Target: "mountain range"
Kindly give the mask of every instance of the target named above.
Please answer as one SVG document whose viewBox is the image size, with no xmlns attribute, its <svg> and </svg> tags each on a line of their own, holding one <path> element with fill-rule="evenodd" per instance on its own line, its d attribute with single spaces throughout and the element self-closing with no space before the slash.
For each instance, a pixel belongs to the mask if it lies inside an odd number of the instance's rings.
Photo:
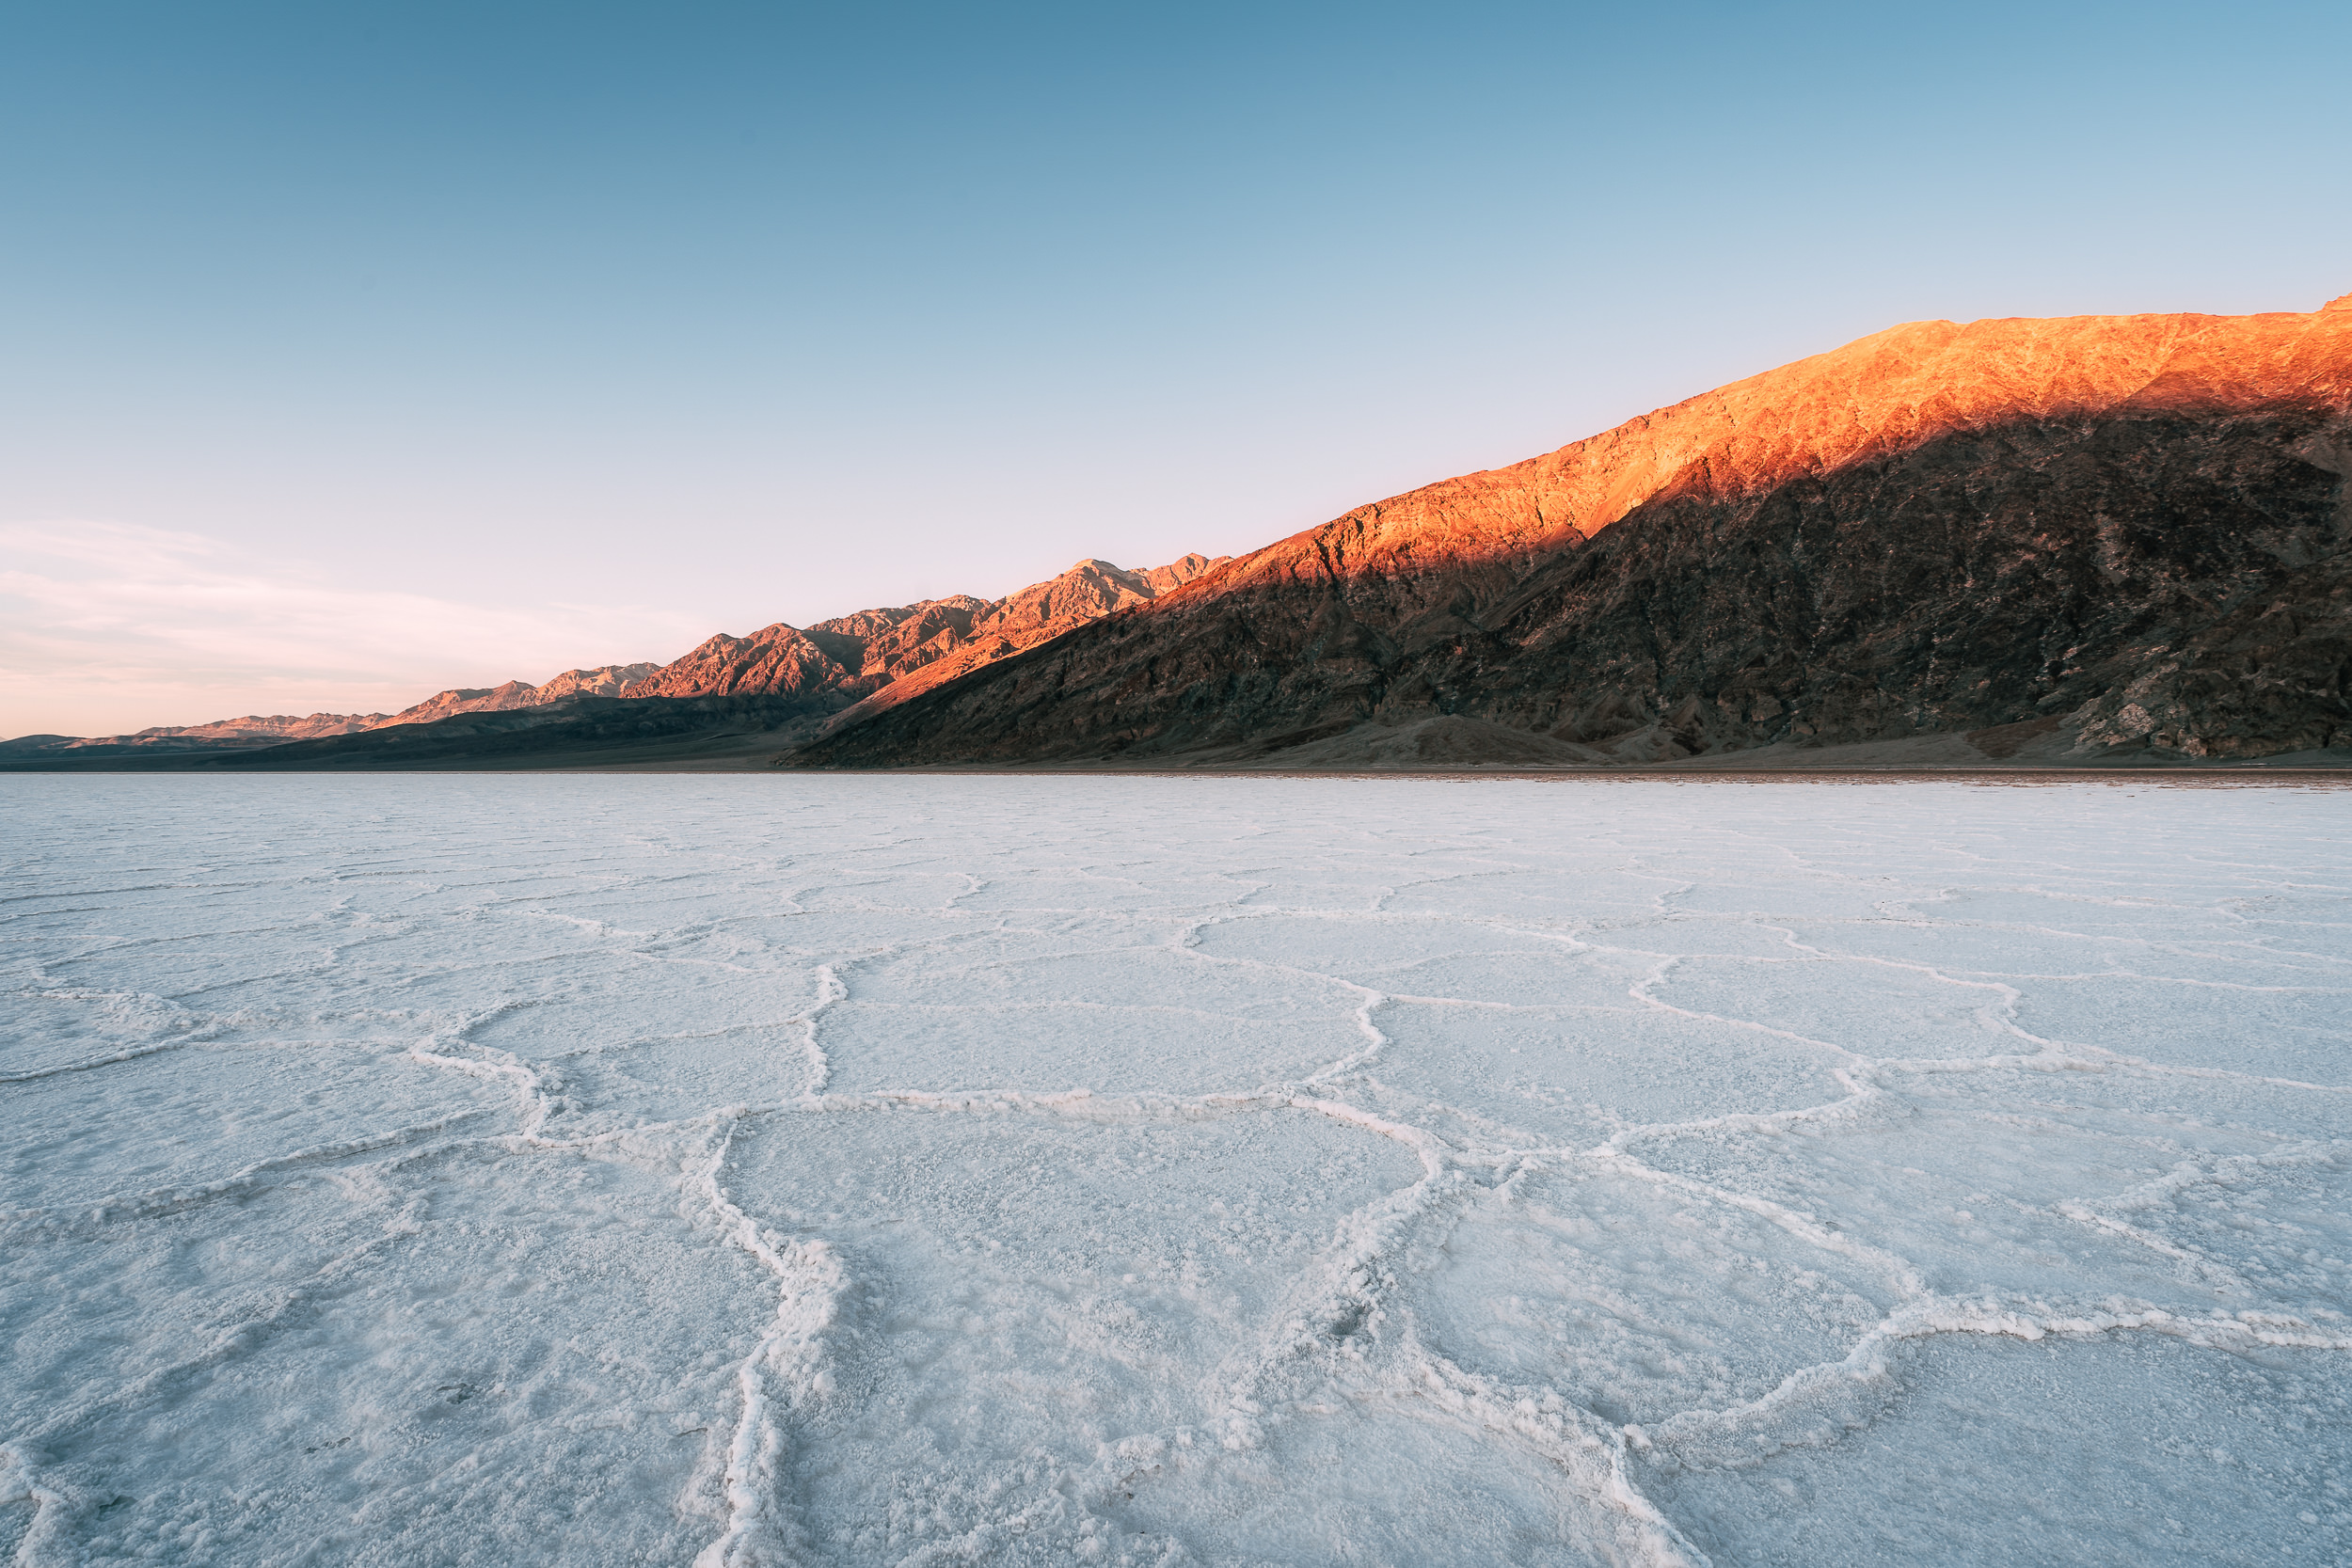
<svg viewBox="0 0 2352 1568">
<path fill-rule="evenodd" d="M 1178 759 L 1190 763 L 1343 767 L 1411 762 L 1660 763 L 1876 744 L 1889 760 L 2187 761 L 2325 752 L 2352 742 L 2352 295 L 2315 312 L 2231 317 L 2176 315 L 1909 324 L 1719 389 L 1509 467 L 1469 475 L 1372 504 L 1241 558 L 1137 611 L 1103 620 L 818 739 L 787 759 L 797 767 Z"/>
<path fill-rule="evenodd" d="M 1088 620 L 1141 604 L 1223 563 L 1194 553 L 1164 566 L 1129 570 L 1093 558 L 997 601 L 964 595 L 855 613 L 801 629 L 780 622 L 740 638 L 720 632 L 675 661 L 573 669 L 536 686 L 514 679 L 493 688 L 447 689 L 397 713 L 253 716 L 100 737 L 29 736 L 0 743 L 0 763 L 36 764 L 45 758 L 78 766 L 257 750 L 398 730 L 332 755 L 385 755 L 421 743 L 439 752 L 453 740 L 510 736 L 580 710 L 580 700 L 756 699 L 751 703 L 706 705 L 687 711 L 770 717 L 793 732 L 891 689 L 919 689 L 1052 638 Z M 428 737 L 416 729 L 466 716 L 515 714 L 523 719 L 437 729 Z"/>
<path fill-rule="evenodd" d="M 635 722 L 653 749 L 728 745 L 799 768 L 1027 764 L 1256 767 L 1744 765 L 1836 761 L 2049 764 L 2352 757 L 2352 294 L 2314 312 L 1913 323 L 1723 388 L 1536 457 L 1375 502 L 1242 557 L 1129 572 L 1094 560 L 999 602 L 960 597 L 710 641 L 660 670 L 570 672 L 590 680 L 550 702 L 550 686 L 444 693 L 415 709 L 215 759 L 235 766 L 396 766 L 620 760 Z"/>
<path fill-rule="evenodd" d="M 569 670 L 537 686 L 513 679 L 494 688 L 447 689 L 396 713 L 246 716 L 189 726 L 157 726 L 122 736 L 89 737 L 33 736 L 0 744 L 0 750 L 79 752 L 99 748 L 157 752 L 252 749 L 290 741 L 343 736 L 389 726 L 429 722 L 462 713 L 513 710 L 542 705 L 578 695 L 619 695 L 632 683 L 644 680 L 662 668 L 653 663 Z"/>
</svg>

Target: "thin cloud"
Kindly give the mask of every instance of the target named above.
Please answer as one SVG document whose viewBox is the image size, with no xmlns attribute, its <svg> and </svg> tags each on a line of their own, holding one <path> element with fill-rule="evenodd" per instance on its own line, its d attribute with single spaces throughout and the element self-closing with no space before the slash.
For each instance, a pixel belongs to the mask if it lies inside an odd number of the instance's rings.
<svg viewBox="0 0 2352 1568">
<path fill-rule="evenodd" d="M 0 525 L 0 736 L 33 733 L 103 734 L 262 713 L 394 711 L 449 686 L 488 686 L 513 677 L 537 682 L 572 666 L 673 657 L 709 632 L 678 613 L 634 607 L 552 604 L 520 607 L 469 603 L 406 592 L 342 588 L 307 564 L 265 562 L 200 535 L 117 523 L 22 522 Z"/>
</svg>

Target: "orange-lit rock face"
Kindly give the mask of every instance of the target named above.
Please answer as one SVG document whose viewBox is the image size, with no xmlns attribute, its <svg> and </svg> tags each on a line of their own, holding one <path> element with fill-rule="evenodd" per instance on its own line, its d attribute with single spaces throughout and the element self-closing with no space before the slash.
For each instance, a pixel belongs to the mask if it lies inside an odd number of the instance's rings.
<svg viewBox="0 0 2352 1568">
<path fill-rule="evenodd" d="M 1101 561 L 1083 561 L 1057 577 L 994 602 L 962 595 L 899 608 L 868 610 L 799 629 L 780 623 L 740 639 L 721 633 L 675 662 L 635 681 L 620 694 L 634 698 L 749 694 L 825 697 L 837 706 L 900 689 L 923 689 L 1115 610 L 1143 603 L 1218 564 L 1196 554 L 1161 567 L 1133 572 Z"/>
<path fill-rule="evenodd" d="M 1148 603 L 1224 565 L 1230 558 L 1210 559 L 1194 552 L 1158 568 L 1129 570 L 1094 558 L 1079 562 L 1056 578 L 1023 590 L 991 607 L 959 643 L 942 649 L 930 659 L 894 673 L 895 678 L 844 712 L 836 722 L 853 723 L 993 662 L 1116 611 Z"/>
<path fill-rule="evenodd" d="M 656 673 L 660 667 L 651 662 L 569 670 L 532 689 L 532 704 L 544 704 L 573 696 L 617 696 L 628 685 Z"/>
<path fill-rule="evenodd" d="M 623 693 L 629 697 L 672 697 L 755 693 L 794 695 L 818 690 L 837 683 L 845 672 L 797 628 L 779 623 L 741 638 L 720 633 L 646 679 L 631 684 Z"/>
<path fill-rule="evenodd" d="M 992 602 L 964 594 L 901 608 L 868 610 L 809 626 L 806 635 L 839 664 L 849 678 L 888 681 L 946 655 L 969 638 L 975 622 L 993 610 Z"/>
<path fill-rule="evenodd" d="M 2342 405 L 2352 391 L 2352 310 L 2342 298 L 2321 312 L 2233 317 L 2166 315 L 1911 323 L 1708 392 L 1525 462 L 1443 482 L 1364 507 L 1239 560 L 1219 580 L 1226 585 L 1375 572 L 1390 574 L 1490 560 L 1524 559 L 1597 533 L 1648 501 L 1680 496 L 1724 500 L 1914 447 L 1937 436 L 2012 420 L 2169 412 L 2205 417 L 2235 412 Z"/>
<path fill-rule="evenodd" d="M 1145 572 L 1127 571 L 1097 558 L 1078 562 L 1058 577 L 1032 586 L 1006 598 L 981 625 L 981 633 L 1011 636 L 1057 623 L 1073 624 L 1154 598 L 1160 590 L 1153 578 L 1171 586 L 1185 579 L 1184 568 L 1203 559 L 1190 555 L 1184 562 Z"/>
<path fill-rule="evenodd" d="M 508 711 L 540 705 L 568 697 L 584 695 L 615 696 L 632 682 L 651 677 L 660 667 L 649 663 L 571 669 L 536 687 L 515 679 L 491 689 L 452 689 L 389 717 L 377 716 L 360 728 L 427 722 L 465 713 Z"/>
</svg>

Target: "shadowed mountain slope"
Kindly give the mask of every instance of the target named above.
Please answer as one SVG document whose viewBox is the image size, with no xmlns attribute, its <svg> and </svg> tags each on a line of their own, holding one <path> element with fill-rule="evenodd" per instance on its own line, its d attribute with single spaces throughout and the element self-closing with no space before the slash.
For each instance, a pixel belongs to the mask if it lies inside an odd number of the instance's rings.
<svg viewBox="0 0 2352 1568">
<path fill-rule="evenodd" d="M 2352 744 L 2352 296 L 2310 315 L 2113 317 L 1913 324 L 1735 384 L 1518 465 L 1445 482 L 1363 508 L 1232 562 L 1185 586 L 888 705 L 853 710 L 788 761 L 816 766 L 1175 758 L 1245 760 L 1460 715 L 1595 761 L 1661 761 L 1703 753 L 1985 730 L 1989 756 L 2254 756 Z"/>
</svg>

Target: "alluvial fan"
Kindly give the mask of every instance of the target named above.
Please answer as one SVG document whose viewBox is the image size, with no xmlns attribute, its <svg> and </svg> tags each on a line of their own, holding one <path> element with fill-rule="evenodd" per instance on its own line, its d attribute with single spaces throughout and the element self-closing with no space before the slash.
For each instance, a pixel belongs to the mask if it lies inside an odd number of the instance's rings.
<svg viewBox="0 0 2352 1568">
<path fill-rule="evenodd" d="M 22 1562 L 418 1563 L 2268 1563 L 2352 1558 L 2352 822 L 2342 788 L 2248 784 L 786 776 L 18 779 L 0 796 L 6 1018 L 0 1213 L 0 1549 Z"/>
</svg>

